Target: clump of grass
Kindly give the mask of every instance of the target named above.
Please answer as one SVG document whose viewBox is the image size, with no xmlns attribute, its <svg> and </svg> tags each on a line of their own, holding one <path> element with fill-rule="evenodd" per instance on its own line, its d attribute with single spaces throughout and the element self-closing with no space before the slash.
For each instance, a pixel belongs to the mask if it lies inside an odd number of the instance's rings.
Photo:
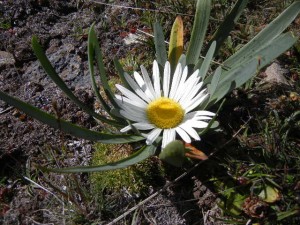
<svg viewBox="0 0 300 225">
<path fill-rule="evenodd" d="M 10 25 L 12 24 L 0 18 L 0 29 L 8 30 L 9 29 L 13 26 Z"/>
</svg>

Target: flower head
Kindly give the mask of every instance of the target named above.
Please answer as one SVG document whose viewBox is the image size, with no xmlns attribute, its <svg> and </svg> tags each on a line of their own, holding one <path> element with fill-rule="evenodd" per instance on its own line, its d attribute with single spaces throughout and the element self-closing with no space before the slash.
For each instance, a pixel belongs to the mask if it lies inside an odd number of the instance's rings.
<svg viewBox="0 0 300 225">
<path fill-rule="evenodd" d="M 202 110 L 195 110 L 208 96 L 206 89 L 200 90 L 204 82 L 200 82 L 199 70 L 195 71 L 192 75 L 188 77 L 188 67 L 182 68 L 181 64 L 178 64 L 171 81 L 171 74 L 170 63 L 166 61 L 162 81 L 160 77 L 158 64 L 154 60 L 152 81 L 145 68 L 141 66 L 142 77 L 139 73 L 134 72 L 134 79 L 125 73 L 125 78 L 129 85 L 132 91 L 118 84 L 116 86 L 123 95 L 116 95 L 116 100 L 120 108 L 120 114 L 125 118 L 133 122 L 133 123 L 121 129 L 121 132 L 126 132 L 134 128 L 141 131 L 145 131 L 150 130 L 150 132 L 142 134 L 146 137 L 146 143 L 151 144 L 162 134 L 162 149 L 169 143 L 175 140 L 177 134 L 187 143 L 191 143 L 191 137 L 195 140 L 200 140 L 199 135 L 195 129 L 204 128 L 208 127 L 208 122 L 215 114 L 211 112 Z"/>
</svg>

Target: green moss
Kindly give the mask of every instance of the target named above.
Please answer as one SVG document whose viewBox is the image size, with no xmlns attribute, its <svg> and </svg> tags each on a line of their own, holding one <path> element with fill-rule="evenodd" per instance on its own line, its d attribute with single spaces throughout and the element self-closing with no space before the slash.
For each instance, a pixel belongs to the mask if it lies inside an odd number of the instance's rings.
<svg viewBox="0 0 300 225">
<path fill-rule="evenodd" d="M 142 196 L 148 192 L 150 186 L 162 185 L 163 171 L 160 165 L 160 161 L 156 158 L 152 158 L 142 162 L 126 168 L 122 169 L 100 172 L 90 174 L 90 180 L 92 188 L 93 193 L 96 199 L 100 203 L 104 204 L 104 196 L 108 194 L 109 195 L 113 195 L 120 192 L 125 189 L 129 194 L 133 195 Z M 92 165 L 100 165 L 108 163 L 117 161 L 127 157 L 131 154 L 133 150 L 131 146 L 126 144 L 120 145 L 96 144 L 95 146 L 96 150 L 92 157 Z"/>
</svg>

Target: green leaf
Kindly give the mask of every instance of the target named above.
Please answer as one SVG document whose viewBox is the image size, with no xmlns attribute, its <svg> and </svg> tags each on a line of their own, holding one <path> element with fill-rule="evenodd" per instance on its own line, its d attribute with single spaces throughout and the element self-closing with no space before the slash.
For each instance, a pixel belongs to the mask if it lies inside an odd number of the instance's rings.
<svg viewBox="0 0 300 225">
<path fill-rule="evenodd" d="M 224 99 L 221 103 L 216 113 L 215 114 L 215 115 L 210 121 L 207 127 L 200 132 L 199 133 L 200 136 L 204 135 L 206 133 L 211 129 L 215 129 L 219 126 L 219 122 L 217 121 L 216 120 L 219 112 L 222 108 L 226 100 Z"/>
<path fill-rule="evenodd" d="M 255 51 L 255 55 L 249 55 L 248 61 L 234 65 L 234 67 L 227 71 L 222 71 L 222 76 L 214 94 L 210 100 L 214 100 L 218 101 L 224 97 L 228 93 L 235 88 L 239 87 L 249 80 L 249 79 L 255 75 L 257 71 L 263 67 L 268 64 L 274 59 L 288 49 L 296 42 L 297 38 L 290 32 L 279 36 L 271 42 L 269 42 L 257 51 Z"/>
<path fill-rule="evenodd" d="M 228 67 L 232 67 L 239 63 L 243 62 L 248 59 L 251 55 L 255 54 L 254 50 L 258 50 L 263 46 L 272 41 L 286 29 L 296 17 L 300 11 L 300 1 L 297 1 L 292 4 L 266 27 L 260 32 L 249 42 L 242 48 L 236 53 L 229 58 L 223 64 Z"/>
<path fill-rule="evenodd" d="M 182 68 L 185 68 L 186 66 L 186 56 L 183 54 L 182 54 L 179 59 L 178 62 L 179 63 L 181 64 Z"/>
<path fill-rule="evenodd" d="M 92 83 L 92 87 L 97 98 L 99 100 L 102 105 L 104 109 L 111 117 L 116 119 L 116 117 L 111 113 L 111 109 L 99 92 L 100 88 L 97 86 L 95 78 L 94 64 L 95 50 L 93 46 L 94 46 L 94 44 L 91 39 L 92 39 L 93 35 L 89 35 L 88 40 L 88 62 L 91 79 Z"/>
<path fill-rule="evenodd" d="M 233 192 L 231 192 L 226 202 L 225 209 L 226 212 L 231 214 L 232 215 L 237 216 L 241 214 L 243 210 L 242 209 L 243 204 L 246 198 L 246 196 L 239 193 Z"/>
<path fill-rule="evenodd" d="M 196 8 L 196 12 L 193 26 L 191 36 L 190 43 L 187 52 L 187 65 L 196 65 L 197 62 L 200 56 L 200 54 L 207 29 L 210 15 L 211 7 L 211 0 L 198 0 L 197 3 Z"/>
<path fill-rule="evenodd" d="M 258 63 L 259 61 L 259 65 L 258 69 L 260 69 L 271 63 L 272 60 L 276 58 L 283 53 L 293 46 L 293 44 L 299 39 L 292 32 L 288 32 L 280 35 L 267 44 L 265 45 L 256 52 L 256 55 L 252 55 L 252 57 L 257 57 Z"/>
<path fill-rule="evenodd" d="M 106 94 L 109 100 L 114 106 L 114 107 L 118 108 L 118 106 L 114 99 L 114 95 L 108 83 L 107 75 L 106 74 L 104 65 L 103 60 L 102 53 L 100 47 L 94 28 L 94 24 L 93 24 L 90 29 L 89 32 L 89 42 L 88 40 L 89 46 L 89 55 L 93 56 L 93 51 L 95 54 L 96 60 L 99 72 L 101 83 Z M 94 57 L 89 57 L 89 65 L 91 65 L 91 67 L 94 63 Z"/>
<path fill-rule="evenodd" d="M 127 167 L 142 161 L 150 157 L 155 154 L 156 147 L 153 145 L 149 145 L 151 146 L 145 146 L 128 157 L 119 161 L 110 163 L 104 165 L 94 166 L 71 167 L 67 168 L 59 169 L 54 169 L 50 168 L 38 167 L 42 170 L 50 172 L 67 173 L 72 173 L 91 172 L 95 172 L 111 170 L 119 169 Z"/>
<path fill-rule="evenodd" d="M 209 47 L 212 43 L 212 42 L 216 41 L 216 49 L 214 54 L 217 54 L 221 46 L 228 36 L 233 28 L 234 28 L 235 24 L 239 18 L 242 13 L 248 2 L 248 0 L 238 0 L 233 8 L 230 12 L 225 18 L 221 25 L 219 26 L 217 30 L 214 34 L 208 45 Z"/>
<path fill-rule="evenodd" d="M 156 52 L 156 56 L 158 64 L 162 67 L 164 67 L 167 60 L 167 55 L 163 30 L 160 24 L 156 22 L 154 25 L 154 40 Z"/>
<path fill-rule="evenodd" d="M 265 186 L 263 190 L 262 190 L 258 196 L 264 201 L 269 203 L 273 203 L 281 198 L 281 195 L 278 189 L 274 187 L 268 185 L 266 186 Z"/>
<path fill-rule="evenodd" d="M 99 120 L 116 126 L 121 126 L 116 121 L 108 119 L 105 117 L 98 114 L 92 109 L 91 109 L 78 99 L 67 86 L 64 82 L 59 76 L 54 69 L 47 57 L 44 53 L 41 46 L 38 42 L 37 37 L 33 36 L 32 41 L 32 46 L 35 54 L 39 60 L 42 66 L 46 72 L 61 90 L 77 105 L 85 111 L 90 115 Z"/>
<path fill-rule="evenodd" d="M 124 87 L 125 87 L 129 90 L 133 90 L 132 89 L 125 78 L 124 73 L 125 75 L 125 72 L 123 68 L 118 59 L 114 59 L 113 62 L 114 60 L 114 64 L 117 71 Z"/>
<path fill-rule="evenodd" d="M 164 161 L 174 166 L 178 167 L 182 166 L 183 163 L 186 158 L 185 157 L 185 147 L 182 141 L 176 140 L 170 143 L 163 149 L 159 155 L 159 158 Z"/>
<path fill-rule="evenodd" d="M 181 17 L 179 16 L 177 16 L 175 21 L 173 24 L 171 32 L 169 47 L 169 54 L 168 56 L 171 67 L 171 75 L 174 72 L 179 59 L 183 52 L 183 22 Z"/>
<path fill-rule="evenodd" d="M 145 139 L 141 136 L 127 135 L 121 135 L 107 134 L 89 130 L 68 122 L 59 118 L 56 118 L 48 113 L 44 112 L 37 108 L 18 99 L 12 97 L 8 95 L 1 91 L 0 92 L 0 99 L 17 108 L 32 117 L 54 128 L 70 134 L 77 137 L 89 140 L 102 142 L 103 143 L 109 143 L 113 144 L 122 143 L 136 142 Z"/>
<path fill-rule="evenodd" d="M 214 93 L 210 98 L 209 104 L 210 103 L 214 100 L 218 101 L 223 98 L 226 94 L 230 92 L 235 88 L 239 87 L 239 85 L 243 84 L 253 76 L 257 70 L 258 66 L 258 60 L 255 58 L 250 61 L 241 65 L 238 66 L 226 72 L 225 70 L 222 74 L 222 76 L 223 80 L 220 80 Z"/>
<path fill-rule="evenodd" d="M 210 65 L 211 62 L 215 51 L 216 46 L 216 42 L 213 42 L 210 47 L 207 53 L 199 71 L 200 77 L 201 77 L 203 81 L 204 80 L 209 69 Z"/>
<path fill-rule="evenodd" d="M 284 219 L 289 217 L 294 216 L 300 213 L 300 208 L 296 208 L 298 209 L 293 209 L 283 212 L 278 212 L 277 215 L 277 220 L 280 221 Z"/>
<path fill-rule="evenodd" d="M 220 65 L 215 71 L 212 77 L 212 79 L 210 85 L 208 87 L 208 91 L 210 95 L 210 97 L 213 96 L 213 95 L 216 90 L 217 86 L 218 86 L 222 71 L 222 67 Z"/>
</svg>

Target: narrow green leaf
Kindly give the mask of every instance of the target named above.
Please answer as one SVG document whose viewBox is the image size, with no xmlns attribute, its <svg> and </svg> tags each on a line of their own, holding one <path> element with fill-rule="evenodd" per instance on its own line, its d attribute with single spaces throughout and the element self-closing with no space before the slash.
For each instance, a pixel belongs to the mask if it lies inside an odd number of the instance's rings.
<svg viewBox="0 0 300 225">
<path fill-rule="evenodd" d="M 216 113 L 215 114 L 215 115 L 210 121 L 207 127 L 205 128 L 200 132 L 199 133 L 200 136 L 204 135 L 206 133 L 211 129 L 214 129 L 218 127 L 219 126 L 219 122 L 217 121 L 216 120 L 219 112 L 222 108 L 226 100 L 224 99 L 221 103 Z"/>
<path fill-rule="evenodd" d="M 99 72 L 101 83 L 109 101 L 113 104 L 114 107 L 118 108 L 118 106 L 114 99 L 114 95 L 108 83 L 107 75 L 106 74 L 104 65 L 103 60 L 102 54 L 99 43 L 97 38 L 96 33 L 94 29 L 94 24 L 93 24 L 90 29 L 89 32 L 89 43 L 91 52 L 93 50 L 94 50 L 97 64 Z M 94 63 L 94 57 L 90 58 L 89 57 L 90 64 L 93 65 Z"/>
<path fill-rule="evenodd" d="M 200 77 L 201 77 L 203 81 L 204 80 L 209 69 L 210 65 L 211 62 L 214 55 L 215 50 L 216 46 L 216 42 L 213 42 L 210 47 L 206 55 L 204 60 L 201 65 L 201 67 L 199 71 Z"/>
<path fill-rule="evenodd" d="M 95 78 L 94 64 L 95 50 L 93 45 L 94 45 L 91 40 L 92 35 L 89 35 L 88 40 L 88 62 L 91 79 L 92 83 L 92 87 L 97 98 L 102 105 L 104 109 L 112 118 L 116 118 L 112 113 L 111 115 L 111 110 L 110 106 L 109 106 L 101 95 L 99 91 L 101 89 L 97 86 Z"/>
<path fill-rule="evenodd" d="M 217 87 L 221 76 L 222 71 L 222 67 L 220 65 L 215 71 L 213 75 L 212 80 L 210 84 L 208 89 L 210 96 L 212 96 L 216 90 Z"/>
<path fill-rule="evenodd" d="M 193 68 L 193 72 L 194 71 L 201 68 L 202 65 L 204 61 L 204 57 L 200 57 L 202 58 L 199 58 L 196 64 Z M 191 66 L 190 68 L 192 69 Z"/>
<path fill-rule="evenodd" d="M 253 60 L 253 59 L 257 61 L 257 66 L 256 71 L 254 71 L 252 75 L 256 73 L 262 68 L 269 64 L 274 59 L 287 50 L 297 41 L 297 37 L 294 36 L 293 33 L 289 32 L 284 34 L 279 35 L 276 39 L 274 39 L 270 42 L 269 42 L 261 48 L 257 50 L 251 55 L 250 54 L 248 58 L 243 59 L 243 60 L 242 64 L 238 63 L 235 67 L 239 67 L 239 65 L 244 64 L 248 64 L 244 61 L 249 60 L 247 61 Z M 252 78 L 251 74 L 245 75 L 247 74 L 247 70 L 244 71 L 239 74 L 236 74 L 236 77 L 231 73 L 232 69 L 231 70 L 225 71 L 224 72 L 220 83 L 220 87 L 222 85 L 224 81 L 226 82 L 231 79 L 231 80 L 235 80 L 236 87 L 239 87 Z"/>
<path fill-rule="evenodd" d="M 239 87 L 242 84 L 251 78 L 256 72 L 258 67 L 258 62 L 255 58 L 250 61 L 232 69 L 226 73 L 227 72 L 224 72 L 222 77 L 224 77 L 224 79 L 219 82 L 215 92 L 211 97 L 209 103 L 215 99 L 218 101 L 224 97 L 224 96 L 235 88 Z"/>
<path fill-rule="evenodd" d="M 210 15 L 211 7 L 211 0 L 198 0 L 197 3 L 196 8 L 196 12 L 193 26 L 191 36 L 190 43 L 187 52 L 187 65 L 196 65 L 197 62 L 199 58 L 203 43 L 206 33 Z"/>
<path fill-rule="evenodd" d="M 179 63 L 181 64 L 182 68 L 185 68 L 186 66 L 186 56 L 183 54 L 182 54 L 179 59 L 178 62 Z"/>
<path fill-rule="evenodd" d="M 67 173 L 74 173 L 91 172 L 95 172 L 111 170 L 125 168 L 132 165 L 140 162 L 150 157 L 155 154 L 155 149 L 157 148 L 153 145 L 149 145 L 151 146 L 145 146 L 143 147 L 139 150 L 128 157 L 119 161 L 103 165 L 95 166 L 89 166 L 73 167 L 58 169 L 39 167 L 42 170 L 50 172 Z"/>
<path fill-rule="evenodd" d="M 159 65 L 163 68 L 164 67 L 167 60 L 167 55 L 163 30 L 160 24 L 156 22 L 154 25 L 154 40 L 156 52 L 157 61 Z"/>
<path fill-rule="evenodd" d="M 172 27 L 169 45 L 169 54 L 168 56 L 171 67 L 171 75 L 174 72 L 179 59 L 183 52 L 183 22 L 181 17 L 179 16 L 177 16 L 175 21 L 174 22 Z"/>
<path fill-rule="evenodd" d="M 246 6 L 248 2 L 248 0 L 238 0 L 233 8 L 230 12 L 225 18 L 221 25 L 219 26 L 217 30 L 214 34 L 208 45 L 209 47 L 212 43 L 212 42 L 216 41 L 216 49 L 214 54 L 216 55 L 218 52 L 221 46 L 228 36 L 233 28 L 234 28 L 235 24 L 239 18 Z"/>
<path fill-rule="evenodd" d="M 120 63 L 118 59 L 114 59 L 113 61 L 116 69 L 121 80 L 124 87 L 125 87 L 129 90 L 131 90 L 131 88 L 126 79 L 125 78 L 124 74 L 125 72 Z"/>
<path fill-rule="evenodd" d="M 300 12 L 300 1 L 297 1 L 292 4 L 266 27 L 260 32 L 249 42 L 242 48 L 236 53 L 229 58 L 224 62 L 224 66 L 231 67 L 246 60 L 251 56 L 249 55 L 253 55 L 253 51 L 259 49 L 267 43 L 272 41 L 276 38 L 287 28 Z"/>
<path fill-rule="evenodd" d="M 269 42 L 256 52 L 255 50 L 255 55 L 250 55 L 248 61 L 241 64 L 234 65 L 235 67 L 227 71 L 225 69 L 222 73 L 222 76 L 214 94 L 211 100 L 217 99 L 217 102 L 228 93 L 235 88 L 239 87 L 249 80 L 253 76 L 262 68 L 268 64 L 274 59 L 291 47 L 298 39 L 290 32 L 281 35 Z"/>
<path fill-rule="evenodd" d="M 122 143 L 136 142 L 145 139 L 141 136 L 127 135 L 121 135 L 107 134 L 89 130 L 85 128 L 80 127 L 76 125 L 55 117 L 45 112 L 44 112 L 37 108 L 18 99 L 12 97 L 4 93 L 5 92 L 0 91 L 0 99 L 17 108 L 25 113 L 30 116 L 54 128 L 62 131 L 77 137 L 93 141 L 98 141 L 104 143 L 109 143 L 113 144 Z"/>
<path fill-rule="evenodd" d="M 253 55 L 249 56 L 252 57 L 256 56 L 258 61 L 259 61 L 259 65 L 258 69 L 260 69 L 264 67 L 270 63 L 273 60 L 286 51 L 294 45 L 298 39 L 292 32 L 288 32 L 278 36 L 278 37 L 267 44 L 263 46 L 255 53 L 257 55 Z"/>
<path fill-rule="evenodd" d="M 291 209 L 287 211 L 281 212 L 277 212 L 277 220 L 280 221 L 286 218 L 293 216 L 299 215 L 300 211 L 300 208 L 295 208 L 297 209 Z"/>
<path fill-rule="evenodd" d="M 42 66 L 46 72 L 61 90 L 77 105 L 85 111 L 90 115 L 99 120 L 116 126 L 121 126 L 116 121 L 108 119 L 105 117 L 98 114 L 92 109 L 91 109 L 78 99 L 67 86 L 64 82 L 59 76 L 54 69 L 47 57 L 43 51 L 41 46 L 38 42 L 37 37 L 33 36 L 32 41 L 32 46 L 35 54 L 39 60 Z"/>
</svg>

